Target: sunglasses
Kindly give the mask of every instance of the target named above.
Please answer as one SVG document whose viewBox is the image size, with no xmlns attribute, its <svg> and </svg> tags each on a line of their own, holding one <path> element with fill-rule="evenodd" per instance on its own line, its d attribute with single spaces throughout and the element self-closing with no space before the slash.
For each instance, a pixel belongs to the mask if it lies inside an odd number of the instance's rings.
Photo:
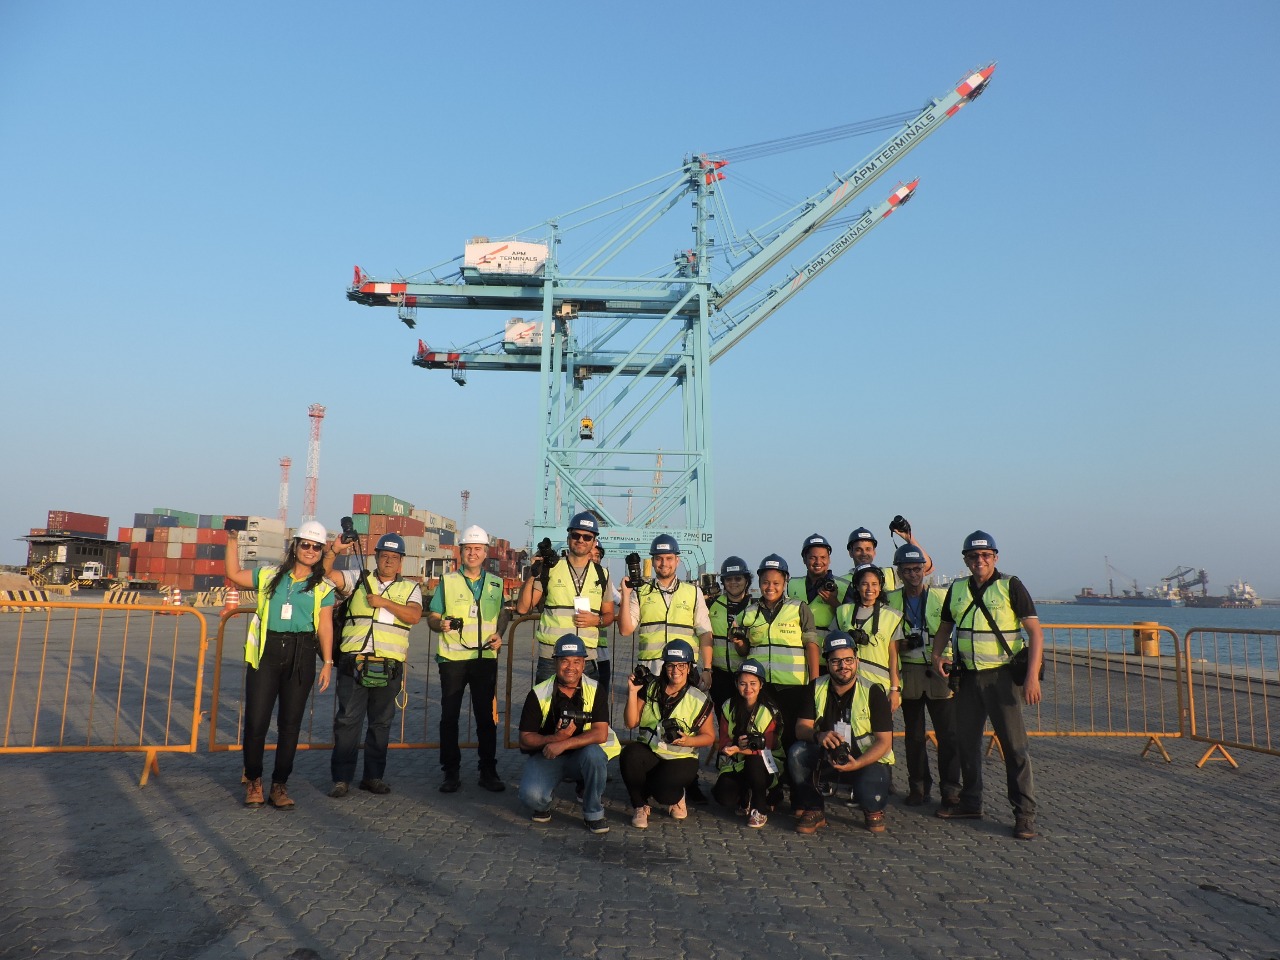
<svg viewBox="0 0 1280 960">
<path fill-rule="evenodd" d="M 569 539 L 573 541 L 591 541 L 595 539 L 595 535 L 588 533 L 581 533 L 575 532 L 569 534 Z"/>
<path fill-rule="evenodd" d="M 310 550 L 319 551 L 323 549 L 324 545 L 308 541 L 298 540 L 298 550 Z"/>
</svg>

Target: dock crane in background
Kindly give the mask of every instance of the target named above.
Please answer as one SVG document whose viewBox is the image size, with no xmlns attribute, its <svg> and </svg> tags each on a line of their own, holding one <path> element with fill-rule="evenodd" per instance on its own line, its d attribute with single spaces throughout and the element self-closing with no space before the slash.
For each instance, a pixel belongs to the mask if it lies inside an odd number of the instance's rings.
<svg viewBox="0 0 1280 960">
<path fill-rule="evenodd" d="M 532 538 L 560 540 L 569 515 L 590 508 L 602 518 L 602 539 L 612 552 L 646 549 L 655 528 L 676 536 L 690 570 L 709 569 L 715 556 L 709 418 L 709 367 L 910 198 L 919 180 L 897 186 L 854 218 L 838 218 L 844 209 L 901 159 L 987 88 L 995 63 L 973 73 L 919 111 L 879 119 L 898 130 L 863 160 L 768 224 L 737 237 L 719 186 L 736 151 L 692 155 L 672 172 L 496 242 L 481 236 L 466 245 L 464 255 L 394 282 L 370 278 L 358 267 L 346 298 L 361 305 L 395 307 L 401 320 L 413 329 L 419 308 L 538 312 L 540 323 L 509 320 L 505 331 L 449 351 L 434 350 L 421 340 L 413 363 L 427 369 L 447 369 L 461 386 L 473 370 L 520 370 L 539 373 L 540 475 Z M 686 197 L 693 197 L 693 244 L 647 274 L 607 272 L 607 267 Z M 781 260 L 821 230 L 842 228 L 838 238 L 761 292 L 754 287 Z M 662 451 L 665 481 L 639 524 L 629 510 L 630 496 Z M 604 226 L 612 233 L 569 270 L 560 249 L 572 231 Z M 718 244 L 710 230 L 714 219 L 728 223 L 732 240 Z M 741 148 L 757 154 L 779 140 Z"/>
<path fill-rule="evenodd" d="M 1169 575 L 1162 578 L 1163 583 L 1170 584 L 1173 590 L 1185 600 L 1194 596 L 1194 590 L 1196 586 L 1200 587 L 1200 596 L 1207 596 L 1207 589 L 1208 579 L 1206 571 L 1184 566 L 1180 566 Z"/>
</svg>

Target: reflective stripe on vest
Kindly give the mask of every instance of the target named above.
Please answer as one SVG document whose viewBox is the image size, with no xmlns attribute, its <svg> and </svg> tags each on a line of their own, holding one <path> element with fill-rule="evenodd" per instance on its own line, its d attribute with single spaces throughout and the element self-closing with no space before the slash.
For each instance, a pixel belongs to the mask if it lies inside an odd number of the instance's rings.
<svg viewBox="0 0 1280 960">
<path fill-rule="evenodd" d="M 437 661 L 458 661 L 482 658 L 497 659 L 497 650 L 485 648 L 485 644 L 497 631 L 497 623 L 504 597 L 502 580 L 489 573 L 482 573 L 480 599 L 476 600 L 469 582 L 461 572 L 444 574 L 439 589 L 443 591 L 444 618 L 456 617 L 464 621 L 461 631 L 447 630 L 438 635 Z M 471 607 L 477 605 L 479 616 L 471 616 Z"/>
<path fill-rule="evenodd" d="M 245 647 L 245 660 L 254 670 L 258 668 L 266 641 L 269 600 L 267 588 L 278 567 L 260 567 L 256 572 L 257 605 L 255 617 L 250 621 Z M 322 603 L 332 590 L 332 585 L 325 581 L 314 589 L 313 608 L 313 630 L 318 638 Z"/>
<path fill-rule="evenodd" d="M 708 605 L 708 613 L 712 628 L 713 638 L 713 655 L 712 664 L 715 669 L 735 672 L 744 659 L 727 640 L 730 616 L 728 609 L 728 599 L 723 593 Z M 744 606 L 734 617 L 735 623 L 746 609 Z"/>
<path fill-rule="evenodd" d="M 574 623 L 574 600 L 577 595 L 568 560 L 562 557 L 550 570 L 543 599 L 543 611 L 535 634 L 540 657 L 550 658 L 556 641 L 566 634 L 574 634 L 582 640 L 590 652 L 598 646 L 599 627 L 577 627 Z M 594 563 L 588 560 L 584 575 L 582 593 L 589 600 L 591 612 L 600 615 L 603 602 L 603 586 L 599 581 Z"/>
<path fill-rule="evenodd" d="M 547 722 L 558 679 L 553 676 L 535 686 L 533 692 L 540 706 L 543 726 Z M 583 675 L 580 682 L 583 696 L 583 713 L 591 714 L 594 706 L 597 687 L 597 682 Z M 620 742 L 609 726 L 606 741 L 600 745 L 605 753 L 607 759 L 612 759 L 620 754 L 621 749 Z M 583 732 L 589 731 L 595 724 L 587 722 L 583 728 Z"/>
<path fill-rule="evenodd" d="M 850 712 L 850 724 L 853 741 L 859 749 L 859 755 L 868 751 L 874 743 L 875 735 L 871 729 L 869 704 L 870 686 L 863 683 L 855 683 Z M 814 689 L 815 717 L 821 721 L 825 714 L 830 678 L 824 676 L 815 681 Z M 892 748 L 877 762 L 893 765 L 895 761 Z"/>
<path fill-rule="evenodd" d="M 688 641 L 696 650 L 698 645 L 694 638 L 694 610 L 697 598 L 697 588 L 690 583 L 679 583 L 671 594 L 665 595 L 652 583 L 647 583 L 637 591 L 639 612 L 636 659 L 640 661 L 661 659 L 664 646 L 671 640 L 680 639 Z"/>
<path fill-rule="evenodd" d="M 797 577 L 788 581 L 787 592 L 788 597 L 808 604 L 813 615 L 816 628 L 822 633 L 826 633 L 834 617 L 834 608 L 817 596 L 811 603 L 808 599 L 808 585 L 806 577 Z M 848 587 L 848 579 L 833 576 L 836 584 L 835 595 L 838 599 L 843 596 Z"/>
<path fill-rule="evenodd" d="M 951 585 L 951 602 L 950 613 L 955 625 L 955 651 L 966 668 L 980 671 L 994 669 L 1004 665 L 1026 645 L 1021 632 L 1021 622 L 1013 612 L 1009 589 L 1010 577 L 1002 576 L 988 584 L 983 595 L 983 603 L 1003 635 L 1010 652 L 1006 655 L 987 617 L 973 601 L 971 577 L 956 581 Z"/>
<path fill-rule="evenodd" d="M 749 729 L 763 735 L 772 722 L 781 722 L 781 716 L 762 703 L 758 703 L 756 711 L 751 720 Z M 732 712 L 733 699 L 725 701 L 721 706 L 720 711 L 726 725 L 726 729 L 730 738 L 734 737 L 734 718 Z M 726 763 L 720 768 L 722 772 L 739 772 L 745 767 L 746 759 L 740 752 L 728 758 Z M 775 731 L 775 745 L 771 752 L 775 759 L 778 771 L 783 768 L 785 753 L 781 745 L 780 731 Z M 772 775 L 777 780 L 778 773 Z"/>
<path fill-rule="evenodd" d="M 340 647 L 341 653 L 360 653 L 364 648 L 372 626 L 373 654 L 402 662 L 407 659 L 410 625 L 397 618 L 392 625 L 377 621 L 377 612 L 369 603 L 368 588 L 360 588 L 357 582 L 357 588 L 348 602 L 347 610 L 348 618 L 344 626 Z M 380 595 L 398 604 L 404 605 L 418 585 L 412 581 L 399 579 L 384 587 L 373 577 Z"/>
<path fill-rule="evenodd" d="M 800 601 L 788 598 L 782 601 L 782 605 L 771 624 L 766 620 L 757 603 L 750 606 L 739 619 L 739 625 L 747 629 L 750 645 L 748 656 L 761 662 L 766 667 L 766 681 L 780 686 L 805 684 L 808 678 L 800 613 Z"/>
<path fill-rule="evenodd" d="M 650 696 L 661 689 L 662 683 L 650 683 L 646 692 L 638 727 L 639 740 L 648 744 L 655 753 L 664 758 L 679 759 L 697 755 L 699 748 L 670 745 L 661 739 L 661 715 L 657 701 Z M 696 735 L 695 722 L 708 703 L 708 697 L 695 687 L 689 685 L 668 717 L 680 723 L 685 736 Z"/>
<path fill-rule="evenodd" d="M 890 685 L 890 641 L 897 627 L 903 622 L 902 615 L 886 606 L 877 606 L 878 617 L 868 618 L 861 627 L 871 636 L 871 642 L 857 647 L 860 662 L 859 675 L 877 683 L 887 691 Z M 854 628 L 854 615 L 857 608 L 855 604 L 845 604 L 836 610 L 836 629 L 852 632 Z M 878 620 L 876 632 L 871 635 L 870 628 L 873 620 Z"/>
<path fill-rule="evenodd" d="M 899 645 L 899 663 L 929 664 L 931 656 L 932 640 L 939 630 L 941 619 L 941 613 L 946 591 L 941 588 L 927 588 L 925 593 L 924 616 L 925 623 L 922 629 L 923 646 L 913 650 L 906 649 L 905 634 L 912 628 L 905 614 L 905 600 L 902 587 L 885 595 L 888 607 L 902 614 L 904 639 Z M 943 656 L 950 658 L 951 643 L 948 643 Z"/>
</svg>

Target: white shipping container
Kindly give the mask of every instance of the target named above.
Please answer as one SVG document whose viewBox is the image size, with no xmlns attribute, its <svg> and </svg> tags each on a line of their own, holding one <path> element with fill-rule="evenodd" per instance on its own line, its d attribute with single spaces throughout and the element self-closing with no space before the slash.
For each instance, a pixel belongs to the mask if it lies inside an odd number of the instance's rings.
<svg viewBox="0 0 1280 960">
<path fill-rule="evenodd" d="M 283 560 L 284 556 L 282 551 L 243 545 L 238 548 L 240 559 L 242 563 L 253 561 L 255 562 L 276 563 Z"/>
<path fill-rule="evenodd" d="M 282 537 L 287 533 L 285 523 L 277 518 L 258 516 L 249 516 L 246 521 L 246 530 L 251 532 L 255 531 L 264 532 L 276 532 Z"/>
<path fill-rule="evenodd" d="M 169 559 L 182 559 L 182 548 L 183 544 L 180 542 L 175 542 L 171 540 L 166 545 L 166 551 L 165 556 Z"/>
<path fill-rule="evenodd" d="M 426 544 L 425 538 L 421 537 L 403 537 L 407 556 L 418 557 L 423 557 Z"/>
<path fill-rule="evenodd" d="M 402 565 L 401 574 L 407 577 L 419 577 L 423 576 L 425 568 L 425 562 L 423 558 L 406 556 Z"/>
<path fill-rule="evenodd" d="M 177 542 L 181 544 L 193 544 L 197 542 L 197 528 L 191 527 L 182 527 L 171 530 L 170 539 L 171 543 L 176 536 Z"/>
<path fill-rule="evenodd" d="M 146 542 L 146 536 L 147 530 L 143 527 L 130 528 L 130 542 L 135 543 L 141 543 Z"/>
<path fill-rule="evenodd" d="M 464 249 L 464 269 L 485 275 L 536 276 L 542 273 L 548 254 L 547 245 L 517 241 L 481 242 L 468 242 Z"/>
<path fill-rule="evenodd" d="M 241 540 L 244 544 L 283 549 L 286 542 L 284 534 L 268 531 L 246 531 Z"/>
</svg>

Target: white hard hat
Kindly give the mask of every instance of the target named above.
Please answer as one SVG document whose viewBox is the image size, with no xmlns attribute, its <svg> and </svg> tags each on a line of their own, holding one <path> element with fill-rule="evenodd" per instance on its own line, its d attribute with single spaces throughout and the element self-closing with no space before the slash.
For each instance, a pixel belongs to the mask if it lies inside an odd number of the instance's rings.
<svg viewBox="0 0 1280 960">
<path fill-rule="evenodd" d="M 322 524 L 315 520 L 311 520 L 304 523 L 298 528 L 295 534 L 295 539 L 303 539 L 323 544 L 327 543 L 328 536 L 326 531 Z"/>
<path fill-rule="evenodd" d="M 485 530 L 477 525 L 473 525 L 466 528 L 462 533 L 458 541 L 459 545 L 478 544 L 488 546 L 490 542 L 489 536 Z"/>
</svg>

